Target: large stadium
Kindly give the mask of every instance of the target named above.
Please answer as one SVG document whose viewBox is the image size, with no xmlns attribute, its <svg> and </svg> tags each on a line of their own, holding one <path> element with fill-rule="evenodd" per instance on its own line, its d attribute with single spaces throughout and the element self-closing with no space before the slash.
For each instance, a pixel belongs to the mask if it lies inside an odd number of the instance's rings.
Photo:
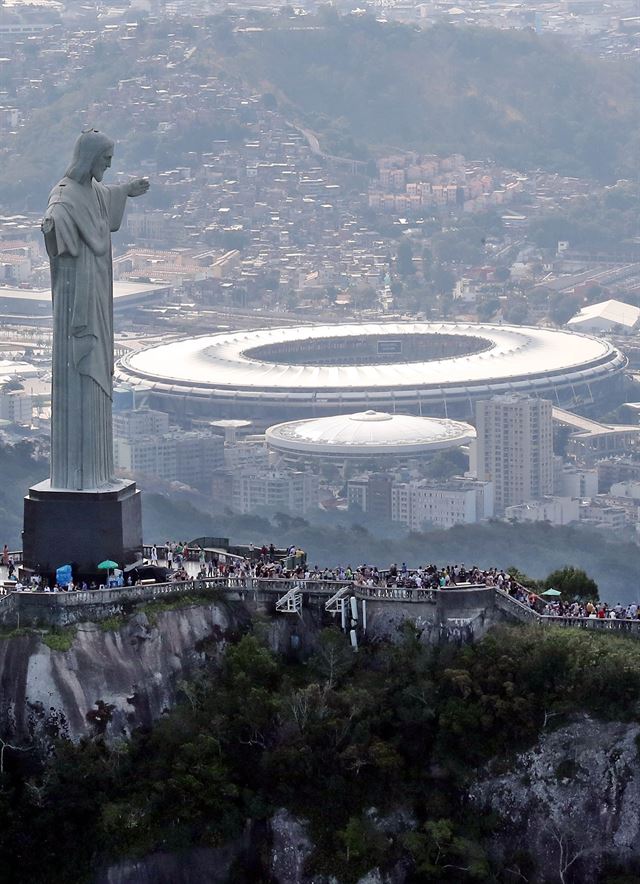
<svg viewBox="0 0 640 884">
<path fill-rule="evenodd" d="M 177 420 L 234 418 L 249 419 L 261 427 L 285 420 L 370 410 L 461 418 L 472 416 L 475 401 L 501 393 L 518 392 L 544 397 L 565 408 L 590 407 L 608 409 L 621 394 L 626 357 L 608 341 L 574 332 L 528 327 L 455 323 L 387 322 L 381 323 L 304 326 L 220 333 L 166 343 L 128 354 L 116 366 L 117 381 L 148 391 L 150 405 L 172 413 Z"/>
</svg>

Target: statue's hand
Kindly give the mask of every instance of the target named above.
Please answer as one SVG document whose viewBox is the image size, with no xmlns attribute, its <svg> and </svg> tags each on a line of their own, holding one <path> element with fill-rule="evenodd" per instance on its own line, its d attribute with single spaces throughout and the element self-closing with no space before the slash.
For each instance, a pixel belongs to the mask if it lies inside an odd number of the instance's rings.
<svg viewBox="0 0 640 884">
<path fill-rule="evenodd" d="M 148 191 L 150 184 L 148 179 L 144 178 L 138 178 L 130 181 L 127 193 L 129 197 L 134 197 L 142 195 Z"/>
<path fill-rule="evenodd" d="M 41 229 L 44 234 L 50 234 L 54 229 L 54 221 L 52 217 L 47 217 L 43 219 L 41 225 Z"/>
</svg>

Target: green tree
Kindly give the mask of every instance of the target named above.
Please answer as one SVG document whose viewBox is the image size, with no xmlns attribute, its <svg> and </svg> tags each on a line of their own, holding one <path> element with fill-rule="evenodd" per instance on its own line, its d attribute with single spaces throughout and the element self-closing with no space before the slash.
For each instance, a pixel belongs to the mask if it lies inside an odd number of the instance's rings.
<svg viewBox="0 0 640 884">
<path fill-rule="evenodd" d="M 470 880 L 486 880 L 489 872 L 489 865 L 484 850 L 476 841 L 457 833 L 455 823 L 449 819 L 437 819 L 426 822 L 420 831 L 415 831 L 405 834 L 402 841 L 411 854 L 417 870 L 423 876 L 422 880 L 433 882 L 440 882 Z"/>
<path fill-rule="evenodd" d="M 510 299 L 504 313 L 504 317 L 507 322 L 518 324 L 523 324 L 527 322 L 529 318 L 529 309 L 526 300 L 522 297 L 515 297 Z"/>
<path fill-rule="evenodd" d="M 500 266 L 495 269 L 494 276 L 496 282 L 505 283 L 510 279 L 511 272 L 509 268 L 504 266 Z"/>
<path fill-rule="evenodd" d="M 590 578 L 584 570 L 567 565 L 550 573 L 544 581 L 545 588 L 553 588 L 562 592 L 563 600 L 595 601 L 599 599 L 598 584 Z"/>
<path fill-rule="evenodd" d="M 384 834 L 376 829 L 371 820 L 360 817 L 352 816 L 345 827 L 337 834 L 344 849 L 346 861 L 350 868 L 350 872 L 354 880 L 380 864 L 384 856 L 387 846 Z"/>
<path fill-rule="evenodd" d="M 604 295 L 604 291 L 602 287 L 598 284 L 591 284 L 587 289 L 585 293 L 585 298 L 589 304 L 595 303 L 602 299 Z"/>
<path fill-rule="evenodd" d="M 433 255 L 431 250 L 428 246 L 424 246 L 422 252 L 422 271 L 424 276 L 429 277 L 433 261 Z"/>
<path fill-rule="evenodd" d="M 222 232 L 221 240 L 221 244 L 224 249 L 228 251 L 235 250 L 241 250 L 245 248 L 249 240 L 247 233 L 242 230 L 226 230 Z"/>
<path fill-rule="evenodd" d="M 476 309 L 479 321 L 488 321 L 495 315 L 500 308 L 500 301 L 498 297 L 494 297 L 478 302 Z"/>
<path fill-rule="evenodd" d="M 580 300 L 574 296 L 566 295 L 558 292 L 552 295 L 549 300 L 549 318 L 558 326 L 564 325 L 580 308 Z"/>
<path fill-rule="evenodd" d="M 432 282 L 437 293 L 451 293 L 452 290 L 455 283 L 455 275 L 442 264 L 434 264 L 432 271 Z"/>
<path fill-rule="evenodd" d="M 430 478 L 439 479 L 445 479 L 455 475 L 461 475 L 468 467 L 468 458 L 460 449 L 438 452 L 429 463 L 425 469 L 425 475 Z"/>
<path fill-rule="evenodd" d="M 354 667 L 354 653 L 346 636 L 338 628 L 326 628 L 319 633 L 317 650 L 310 660 L 311 668 L 325 679 L 329 687 L 333 687 L 337 683 Z"/>
<path fill-rule="evenodd" d="M 398 273 L 403 277 L 409 276 L 415 273 L 415 268 L 413 262 L 413 250 L 410 241 L 404 238 L 400 243 L 398 247 L 396 263 Z"/>
<path fill-rule="evenodd" d="M 515 566 L 509 566 L 507 569 L 507 573 L 514 578 L 516 582 L 525 587 L 533 589 L 537 589 L 540 582 L 530 577 L 525 573 L 521 571 Z"/>
</svg>

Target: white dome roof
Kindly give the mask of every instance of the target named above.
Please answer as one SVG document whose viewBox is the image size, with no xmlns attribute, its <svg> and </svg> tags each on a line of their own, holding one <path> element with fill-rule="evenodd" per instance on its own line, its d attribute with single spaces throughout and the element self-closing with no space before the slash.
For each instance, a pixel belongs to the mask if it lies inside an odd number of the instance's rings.
<svg viewBox="0 0 640 884">
<path fill-rule="evenodd" d="M 287 422 L 273 426 L 266 431 L 266 437 L 269 447 L 275 450 L 303 454 L 361 456 L 392 455 L 413 455 L 461 446 L 475 437 L 475 430 L 471 425 L 453 420 L 422 417 L 402 414 L 391 414 L 369 410 L 349 415 L 340 415 Z"/>
</svg>

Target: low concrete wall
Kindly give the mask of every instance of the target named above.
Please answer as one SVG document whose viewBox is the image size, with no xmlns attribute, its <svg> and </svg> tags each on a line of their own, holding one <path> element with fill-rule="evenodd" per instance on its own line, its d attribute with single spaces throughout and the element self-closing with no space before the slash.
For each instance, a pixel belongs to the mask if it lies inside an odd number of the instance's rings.
<svg viewBox="0 0 640 884">
<path fill-rule="evenodd" d="M 0 598 L 0 626 L 12 629 L 18 627 L 60 627 L 88 621 L 95 622 L 123 614 L 137 605 L 154 601 L 196 595 L 203 598 L 203 604 L 208 600 L 225 599 L 231 601 L 249 598 L 267 609 L 274 604 L 277 597 L 287 591 L 296 582 L 281 580 L 248 580 L 213 578 L 180 582 L 67 593 L 63 592 L 53 593 L 15 592 Z M 305 589 L 306 594 L 329 598 L 342 584 L 309 582 Z"/>
<path fill-rule="evenodd" d="M 447 613 L 458 615 L 442 617 L 442 611 L 436 603 L 408 603 L 398 602 L 392 605 L 380 600 L 366 600 L 367 622 L 366 635 L 370 638 L 381 639 L 393 642 L 400 639 L 405 622 L 411 622 L 419 633 L 422 642 L 429 644 L 438 644 L 444 642 L 465 643 L 474 641 L 482 637 L 494 622 L 487 610 L 464 611 L 451 607 Z M 358 632 L 362 631 L 362 618 L 360 618 Z"/>
<path fill-rule="evenodd" d="M 97 622 L 113 616 L 121 615 L 141 603 L 193 593 L 204 593 L 204 589 L 195 582 L 183 583 L 66 593 L 46 593 L 16 592 L 0 598 L 0 623 L 4 628 L 31 627 L 62 627 L 81 622 Z M 222 594 L 216 587 L 209 587 L 212 602 Z M 238 594 L 232 591 L 224 593 L 225 598 L 233 599 Z"/>
<path fill-rule="evenodd" d="M 556 617 L 552 616 L 542 616 L 538 619 L 546 625 L 552 625 L 567 628 L 576 628 L 623 635 L 629 635 L 636 638 L 640 637 L 640 621 L 633 620 L 613 619 Z"/>
<path fill-rule="evenodd" d="M 0 598 L 0 626 L 10 629 L 18 627 L 62 627 L 81 622 L 95 622 L 123 614 L 142 603 L 195 594 L 205 600 L 225 599 L 232 601 L 251 600 L 269 613 L 277 600 L 293 587 L 302 593 L 305 608 L 310 605 L 324 608 L 324 603 L 340 589 L 348 588 L 350 595 L 386 610 L 386 616 L 396 622 L 409 618 L 423 621 L 443 623 L 450 619 L 462 620 L 475 618 L 479 613 L 493 610 L 494 590 L 487 587 L 476 587 L 428 591 L 362 588 L 345 582 L 215 578 L 176 583 L 156 584 L 70 593 L 48 593 L 16 592 Z"/>
</svg>

